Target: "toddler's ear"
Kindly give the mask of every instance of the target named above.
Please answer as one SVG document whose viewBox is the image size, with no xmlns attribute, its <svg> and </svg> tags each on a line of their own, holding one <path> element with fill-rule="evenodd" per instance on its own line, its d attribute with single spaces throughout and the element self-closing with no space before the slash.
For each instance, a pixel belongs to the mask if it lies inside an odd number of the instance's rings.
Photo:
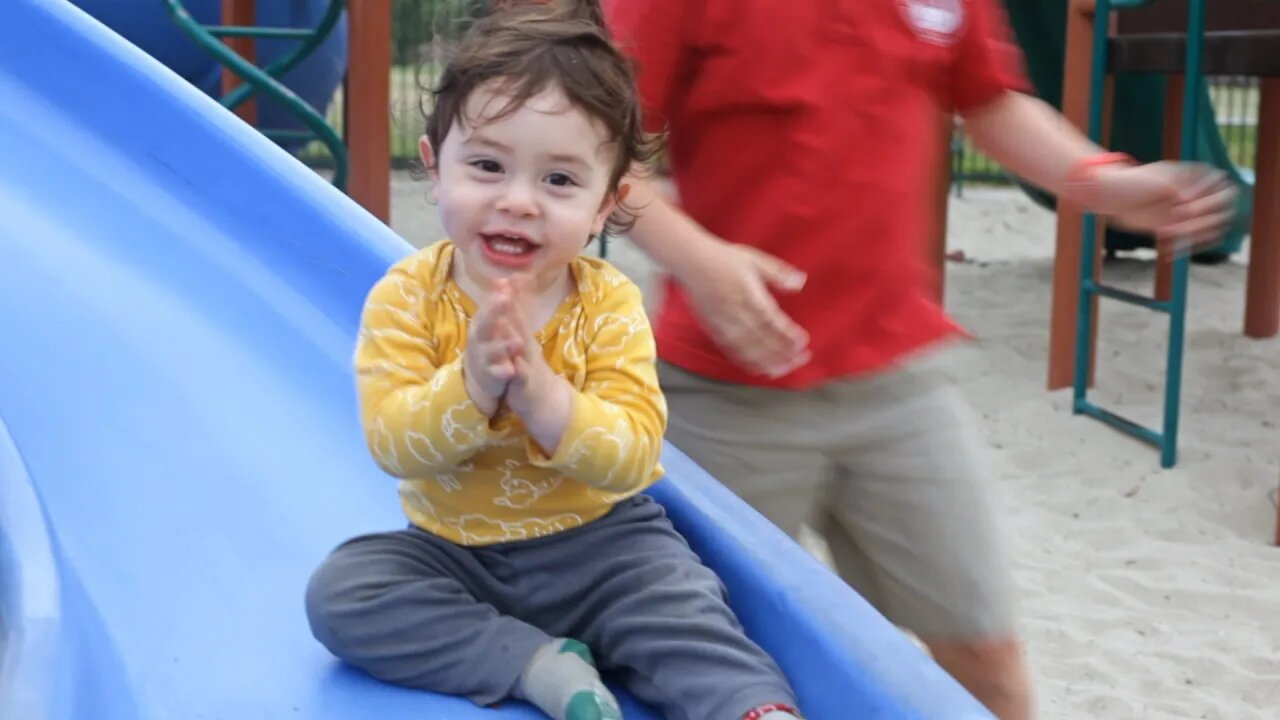
<svg viewBox="0 0 1280 720">
<path fill-rule="evenodd" d="M 618 206 L 625 200 L 631 189 L 629 184 L 624 183 L 619 185 L 618 189 L 612 193 L 607 193 L 604 198 L 592 228 L 592 236 L 598 236 L 603 232 L 605 224 L 609 217 Z"/>
</svg>

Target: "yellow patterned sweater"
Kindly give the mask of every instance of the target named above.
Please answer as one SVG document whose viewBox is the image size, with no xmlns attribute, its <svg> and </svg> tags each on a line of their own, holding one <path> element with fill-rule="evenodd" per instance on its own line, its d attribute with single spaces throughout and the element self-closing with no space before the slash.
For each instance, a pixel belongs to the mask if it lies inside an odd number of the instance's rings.
<svg viewBox="0 0 1280 720">
<path fill-rule="evenodd" d="M 399 493 L 405 513 L 416 526 L 460 545 L 481 545 L 532 539 L 587 524 L 607 513 L 614 504 L 645 489 L 663 474 L 658 462 L 666 425 L 666 405 L 657 383 L 654 339 L 637 286 L 605 261 L 580 256 L 571 267 L 577 286 L 536 338 L 550 367 L 575 388 L 570 419 L 559 447 L 549 457 L 529 436 L 519 419 L 504 406 L 489 420 L 472 402 L 463 384 L 462 356 L 475 304 L 449 277 L 454 244 L 443 240 L 395 264 L 370 292 L 365 304 L 355 360 L 362 423 L 371 453 L 383 470 L 400 479 Z"/>
</svg>

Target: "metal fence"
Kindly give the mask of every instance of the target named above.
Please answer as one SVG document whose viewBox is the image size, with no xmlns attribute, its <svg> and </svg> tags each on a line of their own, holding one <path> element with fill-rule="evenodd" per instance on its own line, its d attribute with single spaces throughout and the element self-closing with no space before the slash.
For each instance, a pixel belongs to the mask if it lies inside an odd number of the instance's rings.
<svg viewBox="0 0 1280 720">
<path fill-rule="evenodd" d="M 1256 163 L 1259 110 L 1259 79 L 1246 77 L 1211 78 L 1210 95 L 1213 103 L 1218 126 L 1232 162 L 1239 167 L 1253 169 Z"/>
<path fill-rule="evenodd" d="M 415 167 L 417 155 L 416 143 L 423 130 L 422 100 L 427 96 L 422 92 L 437 80 L 442 58 L 451 38 L 457 38 L 470 20 L 480 16 L 493 0 L 393 0 L 393 66 L 391 72 L 391 150 L 393 167 Z M 1258 82 L 1251 78 L 1218 77 L 1210 79 L 1210 93 L 1222 138 L 1232 162 L 1241 167 L 1253 168 L 1256 147 L 1258 108 Z M 973 146 L 958 122 L 951 148 L 953 181 L 958 189 L 967 183 L 1006 184 L 1010 181 L 1003 168 Z M 326 151 L 317 143 L 303 152 L 303 159 L 317 167 L 330 164 Z M 343 117 L 343 100 L 340 90 L 328 110 L 329 121 L 341 132 Z"/>
<path fill-rule="evenodd" d="M 1209 82 L 1209 95 L 1214 108 L 1218 131 L 1225 146 L 1229 160 L 1238 167 L 1253 170 L 1256 158 L 1259 89 L 1259 79 L 1247 77 L 1210 77 Z M 964 133 L 961 125 L 957 124 L 951 147 L 951 166 L 954 184 L 959 188 L 967 183 L 990 184 L 1009 184 L 1011 180 L 1002 167 L 973 146 Z"/>
<path fill-rule="evenodd" d="M 483 15 L 493 0 L 390 0 L 393 4 L 390 126 L 392 163 L 395 168 L 414 167 L 417 161 L 417 141 L 424 129 L 423 102 L 430 99 L 425 90 L 432 87 L 436 80 L 451 39 L 459 37 L 471 21 Z M 326 112 L 330 124 L 341 132 L 345 105 L 340 88 Z M 323 147 L 313 143 L 301 153 L 303 160 L 317 167 L 328 166 L 331 162 Z"/>
</svg>

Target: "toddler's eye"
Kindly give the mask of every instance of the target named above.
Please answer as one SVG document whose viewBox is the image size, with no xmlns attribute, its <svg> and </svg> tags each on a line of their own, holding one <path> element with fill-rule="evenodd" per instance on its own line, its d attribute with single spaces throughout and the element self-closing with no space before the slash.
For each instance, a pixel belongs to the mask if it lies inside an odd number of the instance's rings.
<svg viewBox="0 0 1280 720">
<path fill-rule="evenodd" d="M 502 171 L 502 168 L 500 164 L 494 160 L 482 159 L 470 163 L 470 165 L 486 173 L 498 173 Z"/>
<path fill-rule="evenodd" d="M 564 173 L 552 173 L 547 177 L 547 181 L 554 186 L 561 187 L 576 185 L 575 181 L 568 175 Z"/>
</svg>

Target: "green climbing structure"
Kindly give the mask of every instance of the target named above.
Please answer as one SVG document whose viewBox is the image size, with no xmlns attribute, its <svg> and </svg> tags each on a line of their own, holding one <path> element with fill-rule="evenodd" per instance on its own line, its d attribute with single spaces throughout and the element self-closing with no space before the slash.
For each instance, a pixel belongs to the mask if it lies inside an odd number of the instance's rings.
<svg viewBox="0 0 1280 720">
<path fill-rule="evenodd" d="M 320 46 L 335 28 L 345 7 L 345 0 L 331 0 L 316 28 L 294 28 L 204 25 L 194 19 L 180 0 L 164 0 L 178 26 L 244 82 L 221 98 L 220 104 L 233 111 L 257 93 L 274 99 L 298 117 L 308 129 L 301 131 L 264 128 L 259 131 L 273 140 L 318 140 L 329 150 L 334 162 L 333 184 L 345 192 L 349 165 L 347 151 L 342 139 L 319 112 L 281 82 L 280 78 L 303 61 Z M 263 68 L 259 68 L 222 42 L 222 38 L 243 38 L 292 40 L 298 43 L 297 47 Z"/>
</svg>

